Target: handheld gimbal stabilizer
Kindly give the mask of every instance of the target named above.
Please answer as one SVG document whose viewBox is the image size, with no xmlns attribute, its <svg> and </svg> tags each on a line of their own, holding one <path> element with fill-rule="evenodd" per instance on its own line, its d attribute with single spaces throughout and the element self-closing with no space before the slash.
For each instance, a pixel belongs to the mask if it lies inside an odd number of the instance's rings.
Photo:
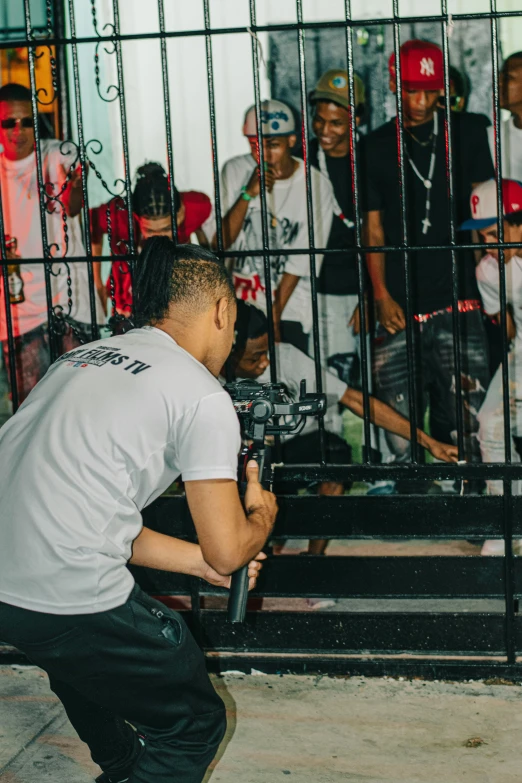
<svg viewBox="0 0 522 783">
<path fill-rule="evenodd" d="M 225 388 L 231 397 L 240 421 L 243 439 L 251 442 L 247 458 L 256 460 L 259 466 L 260 481 L 266 489 L 272 490 L 273 470 L 268 458 L 269 450 L 265 443 L 266 436 L 296 432 L 304 423 L 305 416 L 323 416 L 326 409 L 326 396 L 322 394 L 306 394 L 306 382 L 301 380 L 299 401 L 293 402 L 289 401 L 284 385 L 269 383 L 261 384 L 255 381 L 247 380 L 227 384 Z M 228 605 L 228 618 L 231 623 L 244 622 L 248 593 L 248 570 L 245 566 L 233 574 Z M 239 475 L 240 489 L 244 489 L 244 477 Z M 286 421 L 287 417 L 292 417 L 291 422 Z"/>
</svg>

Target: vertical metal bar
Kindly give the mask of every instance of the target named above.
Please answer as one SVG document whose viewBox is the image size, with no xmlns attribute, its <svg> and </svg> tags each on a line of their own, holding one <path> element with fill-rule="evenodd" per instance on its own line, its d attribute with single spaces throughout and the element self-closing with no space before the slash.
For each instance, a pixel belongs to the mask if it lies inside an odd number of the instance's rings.
<svg viewBox="0 0 522 783">
<path fill-rule="evenodd" d="M 393 0 L 393 23 L 396 79 L 397 126 L 398 142 L 399 176 L 402 239 L 405 275 L 406 301 L 406 325 L 409 403 L 411 448 L 412 462 L 416 463 L 418 459 L 417 434 L 417 404 L 416 381 L 416 367 L 414 337 L 414 326 L 411 290 L 410 262 L 408 249 L 408 231 L 404 143 L 402 91 L 402 77 L 400 57 L 400 25 L 399 0 Z"/>
<path fill-rule="evenodd" d="M 40 210 L 44 273 L 46 290 L 46 300 L 49 328 L 49 347 L 51 364 L 57 358 L 58 354 L 54 331 L 54 317 L 51 283 L 51 275 L 52 263 L 47 231 L 45 188 L 43 178 L 43 171 L 38 120 L 38 105 L 35 70 L 35 53 L 34 48 L 31 44 L 32 34 L 30 0 L 24 0 L 25 25 L 28 48 L 28 58 L 31 93 L 31 98 L 35 144 L 37 183 Z"/>
<path fill-rule="evenodd" d="M 213 66 L 210 13 L 209 0 L 203 0 L 206 51 L 207 79 L 208 89 L 209 111 L 212 150 L 214 185 L 216 229 L 218 251 L 222 257 L 224 247 L 221 211 L 220 178 L 217 144 L 216 117 Z"/>
<path fill-rule="evenodd" d="M 165 35 L 165 25 L 164 0 L 158 0 L 158 9 L 160 33 L 160 45 L 163 89 L 164 96 L 166 141 L 168 161 L 169 181 L 169 189 L 171 197 L 171 219 L 173 240 L 177 245 L 178 237 L 177 216 L 173 193 L 175 185 L 173 152 L 170 98 L 168 68 L 167 47 Z"/>
<path fill-rule="evenodd" d="M 275 383 L 277 379 L 277 355 L 275 349 L 275 340 L 273 314 L 273 302 L 271 278 L 271 264 L 268 252 L 270 248 L 268 224 L 268 210 L 266 194 L 264 151 L 261 117 L 261 108 L 258 41 L 255 37 L 251 36 L 255 105 L 257 136 L 257 142 L 259 153 L 260 190 L 263 255 L 268 326 L 268 338 L 270 361 L 270 373 L 271 381 Z M 256 0 L 249 0 L 250 10 L 250 22 L 251 30 L 255 32 L 256 20 Z"/>
<path fill-rule="evenodd" d="M 462 401 L 461 338 L 461 320 L 458 308 L 459 296 L 459 285 L 458 262 L 456 247 L 455 202 L 453 174 L 452 123 L 451 111 L 450 94 L 448 27 L 449 22 L 447 0 L 441 0 L 441 9 L 443 17 L 442 26 L 442 35 L 444 70 L 445 110 L 446 116 L 444 126 L 446 158 L 446 175 L 447 179 L 450 225 L 450 237 L 452 264 L 452 306 L 453 342 L 455 377 L 455 398 L 459 459 L 464 459 L 464 431 Z"/>
<path fill-rule="evenodd" d="M 113 0 L 113 11 L 115 39 L 114 45 L 115 45 L 117 68 L 118 82 L 118 91 L 124 162 L 124 176 L 126 191 L 126 200 L 130 249 L 130 253 L 135 259 L 136 253 L 136 247 L 135 242 L 131 192 L 131 178 L 128 145 L 128 138 L 126 108 L 124 82 L 123 65 L 120 32 L 119 5 L 118 0 Z M 134 264 L 134 260 L 127 263 L 132 282 Z"/>
<path fill-rule="evenodd" d="M 11 308 L 9 292 L 9 287 L 5 230 L 3 215 L 2 194 L 2 178 L 0 175 L 0 240 L 2 271 L 2 281 L 4 297 L 5 317 L 7 334 L 8 354 L 11 394 L 13 412 L 15 412 L 19 406 L 19 398 L 15 346 Z"/>
<path fill-rule="evenodd" d="M 507 464 L 511 463 L 511 437 L 508 354 L 509 344 L 507 332 L 506 288 L 504 242 L 501 146 L 500 127 L 499 66 L 498 20 L 496 16 L 496 0 L 490 0 L 491 22 L 491 43 L 493 74 L 493 109 L 495 148 L 497 168 L 497 203 L 499 255 L 499 270 L 502 346 L 502 367 L 505 461 Z M 512 495 L 512 482 L 504 479 L 503 484 L 503 528 L 505 544 L 504 571 L 505 605 L 505 638 L 508 663 L 516 663 L 515 614 L 514 604 L 515 576 L 512 546 L 513 510 Z"/>
<path fill-rule="evenodd" d="M 87 265 L 91 324 L 91 335 L 93 341 L 100 337 L 97 323 L 96 296 L 93 271 L 92 248 L 89 213 L 89 205 L 87 185 L 87 174 L 83 125 L 82 106 L 81 102 L 78 55 L 76 43 L 72 43 L 71 48 L 76 118 L 78 127 L 78 145 L 81 170 L 82 192 L 82 209 L 87 257 L 85 261 Z M 74 0 L 68 0 L 68 4 L 71 38 L 76 39 Z"/>
<path fill-rule="evenodd" d="M 308 151 L 308 115 L 305 60 L 302 0 L 296 0 L 296 8 L 298 27 L 297 35 L 298 39 L 299 74 L 302 120 L 302 143 L 306 185 L 307 207 L 310 271 L 311 301 L 313 321 L 313 339 L 316 380 L 316 392 L 322 392 L 322 369 L 317 296 L 317 283 L 315 257 L 316 252 L 315 246 L 312 187 Z M 321 463 L 326 464 L 326 449 L 324 429 L 324 420 L 319 418 L 319 430 Z"/>
<path fill-rule="evenodd" d="M 360 313 L 360 331 L 364 419 L 363 422 L 364 440 L 368 447 L 366 451 L 366 461 L 371 462 L 371 442 L 368 368 L 370 359 L 368 354 L 367 323 L 365 301 L 365 263 L 362 251 L 361 210 L 358 182 L 358 159 L 356 118 L 354 56 L 353 52 L 351 0 L 345 0 L 345 18 L 346 24 L 345 31 L 350 110 L 349 115 L 349 136 L 350 158 L 352 178 L 352 197 L 354 212 L 354 223 L 355 245 L 357 252 L 358 294 Z"/>
<path fill-rule="evenodd" d="M 57 44 L 56 49 L 58 89 L 59 113 L 59 134 L 60 138 L 65 139 L 70 138 L 72 125 L 69 108 L 69 97 L 70 93 L 66 53 L 66 48 L 64 45 L 62 50 Z M 64 0 L 53 0 L 53 26 L 56 37 L 61 38 L 65 38 L 67 34 L 66 27 Z"/>
</svg>

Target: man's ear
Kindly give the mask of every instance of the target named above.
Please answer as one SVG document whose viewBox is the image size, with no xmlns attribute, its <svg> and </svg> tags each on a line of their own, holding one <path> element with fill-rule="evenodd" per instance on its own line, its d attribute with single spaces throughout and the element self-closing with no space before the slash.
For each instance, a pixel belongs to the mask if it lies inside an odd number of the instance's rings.
<svg viewBox="0 0 522 783">
<path fill-rule="evenodd" d="M 290 150 L 294 148 L 296 144 L 297 140 L 297 135 L 295 134 L 290 134 L 288 137 L 288 145 Z"/>
<path fill-rule="evenodd" d="M 217 302 L 215 306 L 215 321 L 216 327 L 220 330 L 227 328 L 229 319 L 231 316 L 229 299 L 223 295 Z"/>
<path fill-rule="evenodd" d="M 394 76 L 390 76 L 389 84 L 389 88 L 391 92 L 395 94 L 397 91 L 397 84 L 395 76 L 393 75 Z"/>
</svg>

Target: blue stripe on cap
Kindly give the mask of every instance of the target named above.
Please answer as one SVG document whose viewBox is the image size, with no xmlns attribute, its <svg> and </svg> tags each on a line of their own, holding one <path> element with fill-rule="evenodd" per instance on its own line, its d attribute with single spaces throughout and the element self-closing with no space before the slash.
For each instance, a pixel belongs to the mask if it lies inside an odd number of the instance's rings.
<svg viewBox="0 0 522 783">
<path fill-rule="evenodd" d="M 465 230 L 481 229 L 494 224 L 497 222 L 497 216 L 489 218 L 473 219 L 469 219 L 460 225 L 459 229 L 460 231 Z"/>
</svg>

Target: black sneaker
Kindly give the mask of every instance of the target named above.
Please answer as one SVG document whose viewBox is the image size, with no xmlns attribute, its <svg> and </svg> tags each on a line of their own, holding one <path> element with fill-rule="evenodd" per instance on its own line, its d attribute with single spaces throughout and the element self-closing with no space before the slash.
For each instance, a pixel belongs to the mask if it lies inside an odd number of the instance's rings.
<svg viewBox="0 0 522 783">
<path fill-rule="evenodd" d="M 119 778 L 113 777 L 108 776 L 106 773 L 102 773 L 100 776 L 95 779 L 95 783 L 126 783 L 126 781 L 129 781 L 130 777 Z"/>
</svg>

